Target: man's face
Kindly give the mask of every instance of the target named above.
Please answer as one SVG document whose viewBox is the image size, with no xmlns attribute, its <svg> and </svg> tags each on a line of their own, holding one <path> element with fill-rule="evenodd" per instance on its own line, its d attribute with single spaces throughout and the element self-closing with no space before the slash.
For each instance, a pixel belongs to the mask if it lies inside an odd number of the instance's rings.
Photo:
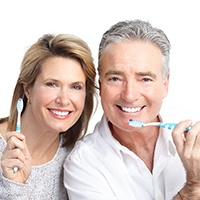
<svg viewBox="0 0 200 200">
<path fill-rule="evenodd" d="M 155 45 L 153 43 L 141 41 L 125 41 L 120 43 L 113 43 L 108 45 L 103 51 L 101 59 L 101 66 L 100 93 L 102 106 L 109 121 L 113 124 L 113 128 L 119 129 L 121 131 L 132 131 L 132 127 L 127 124 L 130 119 L 136 119 L 140 120 L 144 123 L 154 121 L 158 115 L 161 107 L 163 98 L 166 97 L 168 90 L 168 79 L 164 82 L 162 78 L 162 55 L 160 49 Z"/>
</svg>

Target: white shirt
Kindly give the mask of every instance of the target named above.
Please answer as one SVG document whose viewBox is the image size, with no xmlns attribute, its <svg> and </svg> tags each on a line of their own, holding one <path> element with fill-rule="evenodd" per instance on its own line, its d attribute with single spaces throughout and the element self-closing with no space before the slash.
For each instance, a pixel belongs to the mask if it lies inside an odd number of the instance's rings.
<svg viewBox="0 0 200 200">
<path fill-rule="evenodd" d="M 66 159 L 64 166 L 65 170 L 64 175 L 64 182 L 65 186 L 68 190 L 70 200 L 150 200 L 171 200 L 183 186 L 185 182 L 185 171 L 181 161 L 177 153 L 169 130 L 161 128 L 156 147 L 154 158 L 154 166 L 152 174 L 142 160 L 135 154 L 127 148 L 121 145 L 111 134 L 106 117 L 103 116 L 102 120 L 97 124 L 93 133 L 86 136 L 83 140 L 78 142 L 73 150 Z"/>
</svg>

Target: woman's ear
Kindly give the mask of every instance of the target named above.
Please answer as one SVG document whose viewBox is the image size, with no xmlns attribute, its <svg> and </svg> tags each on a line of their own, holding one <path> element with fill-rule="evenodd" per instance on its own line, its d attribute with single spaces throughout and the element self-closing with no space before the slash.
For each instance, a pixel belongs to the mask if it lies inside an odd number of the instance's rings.
<svg viewBox="0 0 200 200">
<path fill-rule="evenodd" d="M 30 99 L 30 89 L 28 85 L 24 85 L 23 87 L 24 91 L 25 94 L 27 99 Z"/>
</svg>

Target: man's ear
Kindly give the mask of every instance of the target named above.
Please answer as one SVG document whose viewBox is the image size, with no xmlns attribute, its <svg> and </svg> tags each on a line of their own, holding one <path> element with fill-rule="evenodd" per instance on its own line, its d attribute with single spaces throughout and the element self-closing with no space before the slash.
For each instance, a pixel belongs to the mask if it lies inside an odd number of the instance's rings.
<svg viewBox="0 0 200 200">
<path fill-rule="evenodd" d="M 98 82 L 99 84 L 99 96 L 101 96 L 101 83 L 100 78 Z"/>
<path fill-rule="evenodd" d="M 170 74 L 169 74 L 166 79 L 164 83 L 164 88 L 165 92 L 163 94 L 163 98 L 165 98 L 167 96 L 169 88 L 169 80 Z"/>
</svg>

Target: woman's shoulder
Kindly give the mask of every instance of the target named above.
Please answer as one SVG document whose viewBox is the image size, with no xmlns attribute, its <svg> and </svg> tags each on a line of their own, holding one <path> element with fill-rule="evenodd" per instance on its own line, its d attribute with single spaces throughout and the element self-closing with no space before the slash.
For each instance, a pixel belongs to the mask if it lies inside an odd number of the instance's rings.
<svg viewBox="0 0 200 200">
<path fill-rule="evenodd" d="M 1 118 L 0 121 L 0 133 L 5 140 L 5 136 L 7 132 L 8 122 L 7 118 Z"/>
<path fill-rule="evenodd" d="M 2 121 L 4 122 L 0 121 L 0 159 L 2 155 L 2 153 L 3 151 L 6 146 L 6 141 L 5 137 L 7 130 L 7 123 L 8 125 L 7 121 Z"/>
</svg>

